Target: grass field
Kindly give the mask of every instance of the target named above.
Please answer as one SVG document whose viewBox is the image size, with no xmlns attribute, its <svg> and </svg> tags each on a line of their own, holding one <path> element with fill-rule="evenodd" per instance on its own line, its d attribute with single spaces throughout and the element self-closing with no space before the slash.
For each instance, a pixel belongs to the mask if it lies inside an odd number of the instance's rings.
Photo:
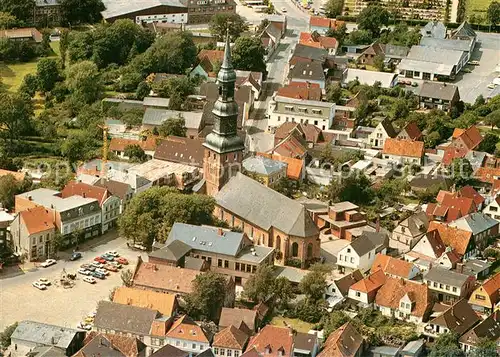
<svg viewBox="0 0 500 357">
<path fill-rule="evenodd" d="M 13 92 L 16 91 L 21 84 L 23 79 L 25 75 L 36 72 L 36 68 L 38 59 L 32 61 L 23 63 L 17 63 L 9 64 L 0 62 L 0 76 L 2 84 L 6 87 L 6 89 Z M 52 58 L 59 58 L 59 42 L 51 42 L 51 47 L 55 53 L 48 57 Z"/>
<path fill-rule="evenodd" d="M 494 0 L 467 0 L 466 13 L 468 15 L 472 15 L 470 14 L 474 13 L 478 15 L 486 15 L 486 11 L 489 6 Z"/>
<path fill-rule="evenodd" d="M 283 323 L 285 322 L 294 329 L 299 332 L 307 333 L 308 331 L 312 329 L 313 325 L 309 323 L 296 319 L 287 318 L 279 316 L 275 316 L 271 321 L 271 325 L 274 325 L 280 327 L 285 327 L 287 326 Z"/>
</svg>

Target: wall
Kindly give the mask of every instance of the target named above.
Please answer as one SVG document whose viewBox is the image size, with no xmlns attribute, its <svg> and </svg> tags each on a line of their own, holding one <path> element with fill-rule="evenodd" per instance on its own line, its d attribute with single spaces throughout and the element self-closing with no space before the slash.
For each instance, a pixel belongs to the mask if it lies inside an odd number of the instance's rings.
<svg viewBox="0 0 500 357">
<path fill-rule="evenodd" d="M 335 106 L 329 107 L 320 106 L 308 104 L 296 103 L 287 103 L 274 101 L 270 101 L 268 113 L 269 115 L 268 128 L 277 127 L 281 125 L 285 122 L 291 122 L 312 124 L 323 130 L 330 129 L 333 123 L 333 119 L 335 115 Z M 318 114 L 314 114 L 313 111 L 319 110 Z M 300 109 L 298 108 L 305 108 L 305 112 Z"/>
<path fill-rule="evenodd" d="M 481 286 L 475 290 L 471 295 L 469 299 L 469 304 L 473 306 L 474 310 L 483 312 L 490 311 L 492 310 L 493 306 L 489 296 L 484 290 L 482 286 Z"/>
<path fill-rule="evenodd" d="M 359 301 L 363 303 L 367 304 L 371 303 L 368 300 L 368 296 L 366 293 L 362 292 L 358 292 L 351 289 L 350 289 L 348 293 L 348 297 L 357 301 Z M 359 297 L 358 295 L 359 293 Z"/>
</svg>

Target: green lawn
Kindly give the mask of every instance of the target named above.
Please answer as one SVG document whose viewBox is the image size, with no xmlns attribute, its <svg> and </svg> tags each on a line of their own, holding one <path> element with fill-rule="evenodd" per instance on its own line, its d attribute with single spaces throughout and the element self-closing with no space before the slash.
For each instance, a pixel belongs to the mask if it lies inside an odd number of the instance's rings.
<svg viewBox="0 0 500 357">
<path fill-rule="evenodd" d="M 466 14 L 469 15 L 473 13 L 485 15 L 488 7 L 494 0 L 467 0 Z"/>
<path fill-rule="evenodd" d="M 313 325 L 309 323 L 296 319 L 287 318 L 279 316 L 275 316 L 271 321 L 270 324 L 273 325 L 280 327 L 286 327 L 285 322 L 294 329 L 299 332 L 307 333 L 308 331 L 312 329 Z"/>
</svg>

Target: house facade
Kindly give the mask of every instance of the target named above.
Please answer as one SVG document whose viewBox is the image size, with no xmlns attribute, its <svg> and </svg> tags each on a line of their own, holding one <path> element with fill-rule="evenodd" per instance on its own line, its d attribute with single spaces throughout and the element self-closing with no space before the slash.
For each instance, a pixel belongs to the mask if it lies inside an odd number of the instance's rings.
<svg viewBox="0 0 500 357">
<path fill-rule="evenodd" d="M 427 81 L 422 84 L 419 94 L 419 103 L 421 109 L 438 109 L 449 113 L 454 106 L 460 101 L 460 97 L 458 87 L 451 84 L 435 82 L 429 82 Z"/>
<path fill-rule="evenodd" d="M 383 149 L 385 142 L 388 138 L 394 138 L 397 134 L 394 128 L 389 120 L 385 119 L 378 124 L 373 132 L 368 135 L 367 142 L 371 147 L 377 149 Z"/>
<path fill-rule="evenodd" d="M 375 259 L 377 247 L 367 236 L 362 235 L 361 237 L 355 239 L 348 245 L 339 251 L 337 255 L 337 265 L 339 269 L 352 271 L 357 270 L 364 272 L 370 269 Z"/>
<path fill-rule="evenodd" d="M 492 313 L 495 308 L 496 304 L 500 301 L 500 273 L 498 273 L 493 276 L 487 280 L 480 286 L 473 291 L 469 299 L 469 303 L 475 311 L 488 314 L 488 313 Z"/>
<path fill-rule="evenodd" d="M 424 157 L 424 143 L 420 141 L 406 140 L 399 139 L 387 138 L 384 143 L 382 154 L 383 158 L 397 163 L 404 164 L 409 164 L 422 165 Z"/>
<path fill-rule="evenodd" d="M 473 290 L 476 279 L 472 276 L 467 275 L 437 267 L 432 267 L 423 277 L 424 284 L 426 284 L 437 301 L 446 303 L 447 304 L 452 304 L 468 296 Z"/>
<path fill-rule="evenodd" d="M 425 212 L 418 212 L 400 222 L 393 231 L 389 241 L 389 247 L 395 249 L 400 253 L 405 253 L 412 249 L 419 240 L 426 234 L 429 223 L 428 217 Z"/>
</svg>

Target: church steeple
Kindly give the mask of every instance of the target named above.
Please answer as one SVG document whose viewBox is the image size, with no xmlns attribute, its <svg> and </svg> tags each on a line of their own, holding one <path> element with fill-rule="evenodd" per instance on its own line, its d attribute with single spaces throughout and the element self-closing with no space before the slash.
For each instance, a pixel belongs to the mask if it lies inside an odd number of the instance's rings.
<svg viewBox="0 0 500 357">
<path fill-rule="evenodd" d="M 213 131 L 205 138 L 204 177 L 206 181 L 207 194 L 211 195 L 215 195 L 220 189 L 236 172 L 240 170 L 244 147 L 244 140 L 238 136 L 237 131 L 238 104 L 234 101 L 236 74 L 232 64 L 229 34 L 227 32 L 223 63 L 217 77 L 217 82 L 219 86 L 219 96 L 214 105 L 212 112 L 214 119 Z"/>
</svg>

